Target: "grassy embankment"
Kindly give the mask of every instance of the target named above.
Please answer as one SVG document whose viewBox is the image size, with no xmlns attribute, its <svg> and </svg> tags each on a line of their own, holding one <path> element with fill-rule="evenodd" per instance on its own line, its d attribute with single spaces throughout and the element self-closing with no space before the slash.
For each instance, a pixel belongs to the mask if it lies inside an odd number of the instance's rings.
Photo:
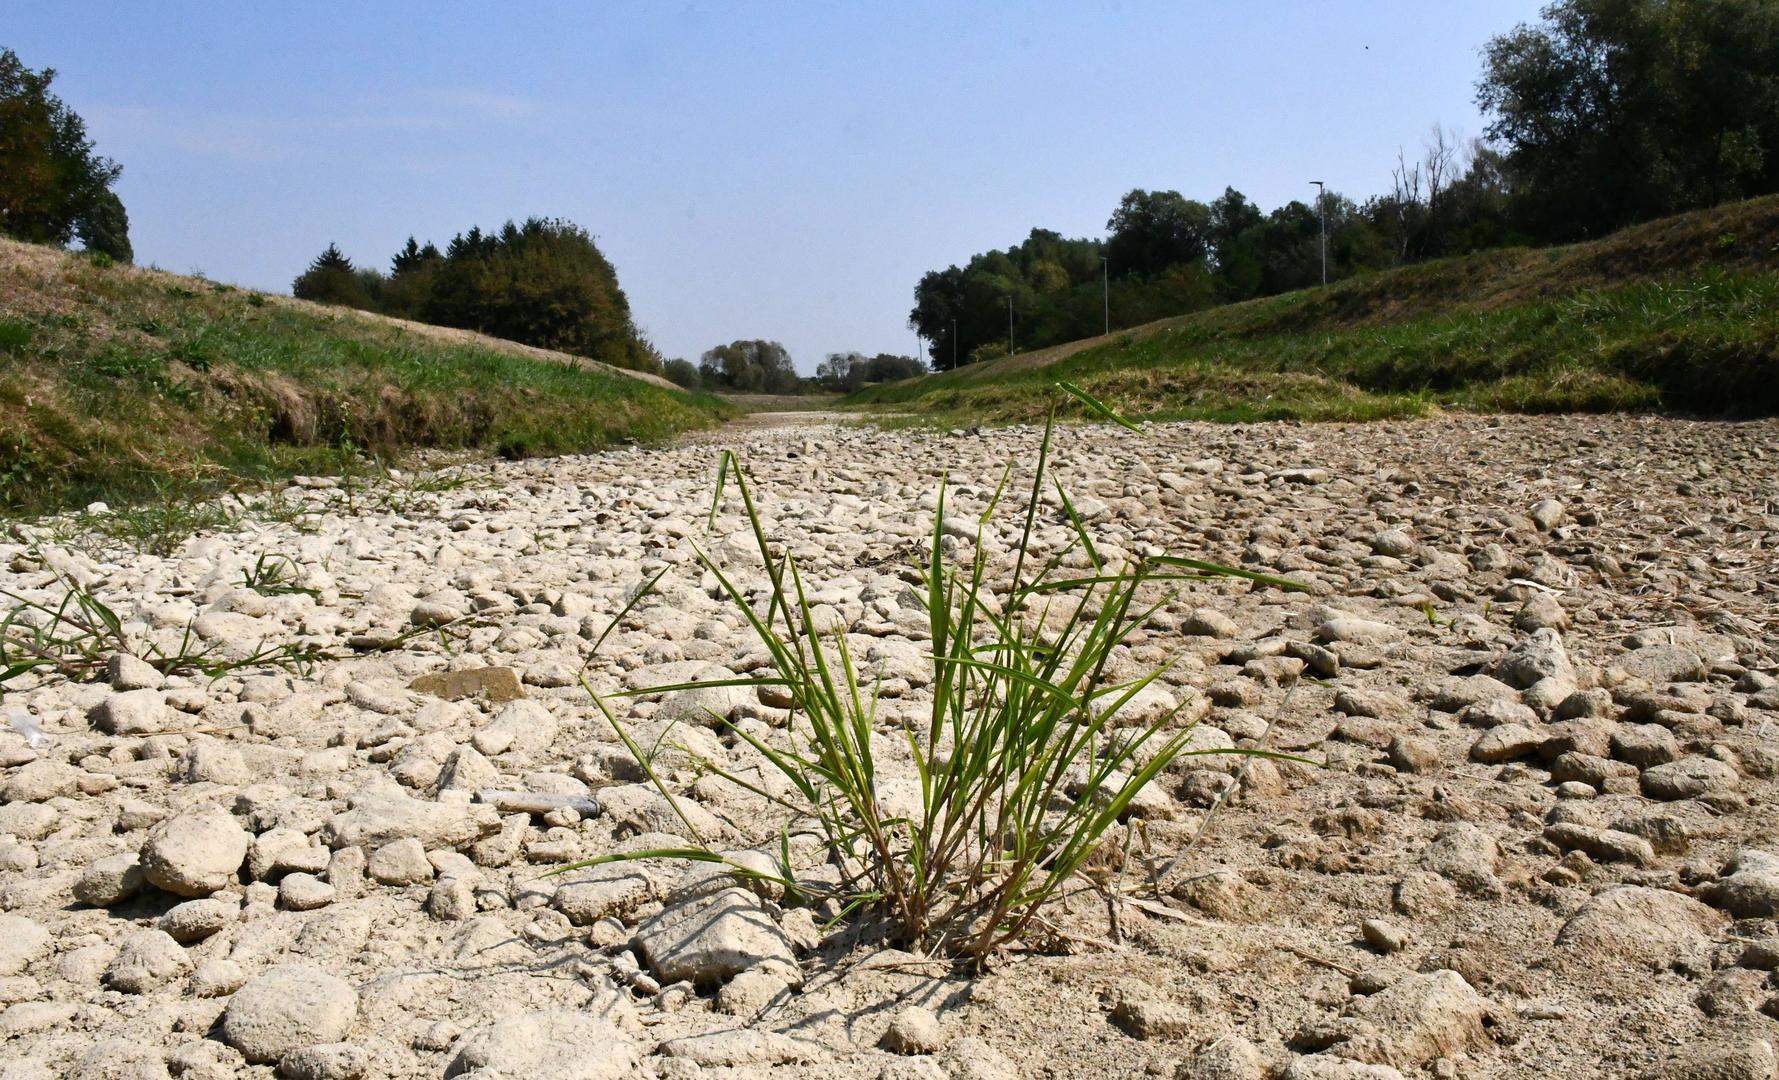
<svg viewBox="0 0 1779 1080">
<path fill-rule="evenodd" d="M 1051 383 L 1064 378 L 1125 413 L 1153 419 L 1354 420 L 1420 415 L 1436 409 L 1525 412 L 1669 411 L 1724 416 L 1779 415 L 1779 197 L 1767 197 L 1649 223 L 1592 242 L 1554 248 L 1501 250 L 1407 267 L 1295 293 L 1231 305 L 924 378 L 869 388 L 847 402 L 920 412 L 945 422 L 1041 419 Z"/>
<path fill-rule="evenodd" d="M 0 512 L 48 512 L 100 499 L 122 503 L 214 492 L 300 473 L 335 473 L 370 454 L 384 460 L 420 448 L 481 450 L 513 457 L 596 450 L 630 438 L 647 442 L 711 423 L 734 411 L 719 400 L 569 356 L 470 334 L 301 302 L 160 271 L 101 265 L 59 250 L 0 240 Z"/>
</svg>

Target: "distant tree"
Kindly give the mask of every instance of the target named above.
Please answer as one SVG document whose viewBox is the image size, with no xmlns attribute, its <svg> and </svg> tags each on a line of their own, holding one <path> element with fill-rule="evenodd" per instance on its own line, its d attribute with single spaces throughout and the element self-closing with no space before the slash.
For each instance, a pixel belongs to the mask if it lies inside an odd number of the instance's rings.
<svg viewBox="0 0 1779 1080">
<path fill-rule="evenodd" d="M 358 298 L 352 305 L 361 309 L 378 312 L 387 312 L 387 292 L 390 279 L 373 267 L 360 267 L 353 271 L 354 284 Z"/>
<path fill-rule="evenodd" d="M 432 291 L 434 276 L 445 257 L 431 241 L 421 246 L 411 235 L 405 245 L 392 259 L 391 271 L 382 288 L 380 309 L 390 315 L 405 318 L 421 318 Z"/>
<path fill-rule="evenodd" d="M 1217 271 L 1217 290 L 1226 302 L 1276 294 L 1321 283 L 1323 213 L 1326 217 L 1328 272 L 1330 282 L 1391 263 L 1388 245 L 1358 206 L 1337 192 L 1328 191 L 1320 207 L 1296 199 L 1264 216 L 1232 239 L 1223 241 Z"/>
<path fill-rule="evenodd" d="M 942 371 L 956 363 L 967 363 L 988 343 L 999 342 L 1004 350 L 1008 339 L 1008 304 L 1011 299 L 1017 323 L 1017 343 L 1023 350 L 1098 333 L 1102 319 L 1100 275 L 1103 244 L 1097 240 L 1066 238 L 1051 230 L 1033 228 L 1023 243 L 1002 251 L 987 251 L 971 258 L 967 266 L 926 273 L 917 285 L 908 324 L 930 343 L 934 367 Z"/>
<path fill-rule="evenodd" d="M 1504 147 L 1519 219 L 1546 241 L 1596 235 L 1641 220 L 1779 189 L 1779 4 L 1769 0 L 1560 0 L 1543 9 L 1541 25 L 1518 27 L 1487 42 L 1476 102 L 1493 117 L 1486 134 Z"/>
<path fill-rule="evenodd" d="M 410 237 L 391 259 L 389 275 L 367 268 L 357 268 L 332 244 L 297 280 L 292 289 L 298 297 L 347 305 L 437 324 L 464 328 L 531 345 L 573 353 L 625 368 L 659 372 L 663 360 L 637 330 L 614 270 L 586 231 L 565 220 L 533 218 L 486 233 L 477 226 L 455 236 L 444 251 Z"/>
<path fill-rule="evenodd" d="M 368 299 L 358 274 L 349 258 L 344 255 L 335 244 L 331 243 L 293 283 L 292 292 L 297 298 L 321 303 L 342 305 L 363 308 L 368 306 Z"/>
<path fill-rule="evenodd" d="M 55 76 L 54 69 L 31 72 L 11 49 L 0 49 L 0 232 L 29 242 L 66 245 L 78 231 L 95 239 L 88 246 L 117 258 L 130 258 L 126 215 L 111 188 L 121 173 L 121 166 L 94 153 L 82 119 L 49 90 Z"/>
<path fill-rule="evenodd" d="M 849 393 L 863 386 L 865 370 L 869 361 L 859 352 L 830 353 L 816 368 L 816 380 L 824 389 L 834 392 Z"/>
<path fill-rule="evenodd" d="M 1224 256 L 1226 248 L 1250 228 L 1261 223 L 1264 215 L 1244 194 L 1232 187 L 1226 187 L 1224 193 L 1211 203 L 1208 236 L 1214 258 L 1220 262 Z"/>
<path fill-rule="evenodd" d="M 1132 279 L 1111 289 L 1111 322 L 1113 327 L 1137 325 L 1202 309 L 1219 302 L 1214 276 L 1203 261 L 1199 261 L 1176 264 L 1147 279 Z"/>
<path fill-rule="evenodd" d="M 1250 232 L 1255 235 L 1261 267 L 1260 295 L 1273 295 L 1319 283 L 1321 272 L 1321 219 L 1316 208 L 1298 199 L 1268 213 L 1265 223 Z"/>
<path fill-rule="evenodd" d="M 695 390 L 703 388 L 703 380 L 698 366 L 690 361 L 682 358 L 673 358 L 665 361 L 662 365 L 662 374 L 677 385 L 687 389 Z"/>
<path fill-rule="evenodd" d="M 133 249 L 128 236 L 128 215 L 120 199 L 110 189 L 101 193 L 75 220 L 75 233 L 86 250 L 101 253 L 120 263 L 133 263 Z"/>
<path fill-rule="evenodd" d="M 1176 191 L 1149 191 L 1134 189 L 1125 195 L 1107 223 L 1110 234 L 1105 250 L 1113 273 L 1122 276 L 1152 276 L 1174 265 L 1204 260 L 1211 250 L 1212 209 L 1202 203 L 1184 198 Z"/>
<path fill-rule="evenodd" d="M 962 347 L 958 332 L 960 321 L 967 318 L 964 312 L 963 281 L 964 271 L 955 265 L 944 270 L 927 272 L 915 286 L 915 306 L 909 316 L 909 324 L 919 335 L 932 343 L 931 351 L 936 369 L 945 370 L 968 359 L 969 349 Z"/>
<path fill-rule="evenodd" d="M 1448 201 L 1452 219 L 1447 237 L 1445 254 L 1465 253 L 1529 241 L 1529 237 L 1514 225 L 1511 215 L 1513 188 L 1503 153 L 1479 140 L 1472 140 L 1467 168 L 1453 186 Z"/>
<path fill-rule="evenodd" d="M 898 354 L 876 354 L 867 364 L 866 383 L 889 382 L 918 377 L 927 373 L 928 367 L 917 358 Z"/>
<path fill-rule="evenodd" d="M 925 374 L 928 368 L 917 359 L 903 355 L 881 354 L 868 358 L 859 352 L 831 353 L 818 365 L 815 380 L 820 388 L 831 392 L 852 393 L 870 384 L 902 380 Z"/>
<path fill-rule="evenodd" d="M 1361 212 L 1380 251 L 1388 251 L 1388 263 L 1399 264 L 1469 252 L 1508 243 L 1515 235 L 1508 225 L 1509 188 L 1501 154 L 1476 139 L 1465 145 L 1443 127 L 1435 127 L 1418 158 L 1411 160 L 1399 149 L 1390 193 L 1369 200 Z"/>
<path fill-rule="evenodd" d="M 423 246 L 418 244 L 414 237 L 410 235 L 405 245 L 392 259 L 391 276 L 395 277 L 416 272 L 443 258 L 441 252 L 430 241 Z"/>
<path fill-rule="evenodd" d="M 616 273 L 587 232 L 569 221 L 533 217 L 520 224 L 509 221 L 497 232 L 484 233 L 477 227 L 452 239 L 441 260 L 427 260 L 424 248 L 415 253 L 422 264 L 432 266 L 433 279 L 420 313 L 427 321 L 470 329 L 529 344 L 569 352 L 624 367 L 653 370 L 656 360 L 635 328 L 626 297 L 617 281 Z"/>
<path fill-rule="evenodd" d="M 1259 294 L 1261 271 L 1251 231 L 1264 222 L 1264 213 L 1234 187 L 1226 187 L 1225 192 L 1211 203 L 1209 236 L 1215 267 L 1217 292 L 1226 300 L 1244 299 Z"/>
<path fill-rule="evenodd" d="M 700 358 L 699 373 L 706 386 L 719 386 L 745 393 L 791 394 L 798 391 L 799 380 L 787 349 L 779 342 L 757 340 L 740 340 L 708 350 Z"/>
</svg>

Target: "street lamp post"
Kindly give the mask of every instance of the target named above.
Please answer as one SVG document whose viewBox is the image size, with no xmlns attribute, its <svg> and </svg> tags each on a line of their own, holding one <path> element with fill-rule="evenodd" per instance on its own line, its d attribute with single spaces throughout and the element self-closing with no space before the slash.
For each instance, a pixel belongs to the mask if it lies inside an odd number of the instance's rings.
<svg viewBox="0 0 1779 1080">
<path fill-rule="evenodd" d="M 1102 255 L 1103 287 L 1104 333 L 1108 336 L 1110 331 L 1109 322 L 1109 266 L 1108 257 Z"/>
<path fill-rule="evenodd" d="M 1319 233 L 1322 273 L 1322 284 L 1327 285 L 1326 221 L 1325 216 L 1325 186 L 1323 181 L 1313 180 L 1309 182 L 1318 188 L 1318 203 Z"/>
</svg>

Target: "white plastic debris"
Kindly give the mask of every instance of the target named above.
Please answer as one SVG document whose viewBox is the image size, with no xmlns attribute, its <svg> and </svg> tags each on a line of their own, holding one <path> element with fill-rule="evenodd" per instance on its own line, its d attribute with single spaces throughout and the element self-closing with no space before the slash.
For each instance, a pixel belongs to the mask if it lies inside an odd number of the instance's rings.
<svg viewBox="0 0 1779 1080">
<path fill-rule="evenodd" d="M 51 742 L 50 736 L 40 727 L 29 713 L 20 708 L 8 708 L 7 713 L 9 725 L 13 731 L 23 737 L 32 748 L 40 750 L 47 748 Z"/>
</svg>

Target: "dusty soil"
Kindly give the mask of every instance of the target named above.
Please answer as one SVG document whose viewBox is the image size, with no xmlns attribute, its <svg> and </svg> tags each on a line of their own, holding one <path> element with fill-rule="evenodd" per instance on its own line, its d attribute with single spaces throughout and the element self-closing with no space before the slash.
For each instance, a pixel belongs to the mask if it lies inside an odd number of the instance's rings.
<svg viewBox="0 0 1779 1080">
<path fill-rule="evenodd" d="M 91 682 L 38 673 L 11 682 L 3 706 L 27 712 L 48 740 L 0 737 L 0 1077 L 450 1076 L 1123 1077 L 1229 1078 L 1630 1076 L 1771 1078 L 1779 1026 L 1778 646 L 1779 425 L 1612 418 L 1467 418 L 1369 425 L 1152 425 L 1146 438 L 1094 426 L 1060 432 L 1056 467 L 1108 559 L 1159 550 L 1238 563 L 1305 581 L 1311 594 L 1195 584 L 1129 645 L 1126 675 L 1181 655 L 1161 684 L 1210 740 L 1284 750 L 1318 764 L 1194 757 L 1168 771 L 1134 832 L 1119 903 L 1086 889 L 1051 913 L 1053 929 L 980 974 L 892 949 L 684 866 L 622 864 L 545 878 L 552 866 L 683 832 L 577 683 L 582 672 L 602 692 L 755 667 L 762 650 L 694 561 L 694 541 L 757 584 L 744 522 L 731 507 L 704 528 L 720 447 L 734 447 L 754 479 L 769 526 L 883 680 L 879 754 L 892 781 L 909 761 L 899 726 L 927 706 L 921 624 L 907 597 L 909 560 L 927 544 L 940 476 L 950 475 L 949 513 L 980 511 L 1010 454 L 1031 461 L 1039 432 L 887 433 L 795 415 L 654 450 L 460 469 L 468 483 L 346 493 L 323 479 L 293 487 L 226 535 L 197 537 L 170 559 L 88 548 L 44 523 L 0 541 L 0 587 L 51 602 L 75 579 L 119 610 L 140 653 L 177 648 L 186 628 L 223 653 L 299 641 L 331 653 L 312 668 L 169 677 L 121 659 Z M 767 776 L 734 727 L 775 738 L 784 713 L 747 695 L 614 701 L 692 817 L 730 848 L 775 850 L 782 815 L 756 796 L 701 772 L 690 753 Z M 288 555 L 299 592 L 244 588 L 243 573 L 265 553 Z M 595 640 L 645 579 L 665 568 L 661 584 L 588 659 Z M 1009 563 L 1018 532 L 1005 510 L 985 541 L 992 565 Z M 488 789 L 560 797 L 556 809 L 471 801 Z"/>
</svg>

